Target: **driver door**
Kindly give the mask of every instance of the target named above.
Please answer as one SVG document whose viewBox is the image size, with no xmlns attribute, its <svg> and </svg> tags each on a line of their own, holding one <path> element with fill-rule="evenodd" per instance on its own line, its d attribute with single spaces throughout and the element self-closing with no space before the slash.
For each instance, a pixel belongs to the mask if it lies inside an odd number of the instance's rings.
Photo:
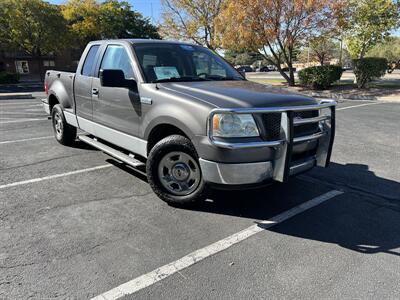
<svg viewBox="0 0 400 300">
<path fill-rule="evenodd" d="M 92 87 L 93 119 L 94 122 L 125 133 L 130 135 L 137 136 L 139 128 L 139 124 L 141 115 L 141 105 L 138 90 L 133 88 L 107 87 L 101 86 L 99 77 L 97 73 L 97 77 L 93 78 Z M 118 69 L 123 71 L 126 79 L 135 79 L 133 68 L 127 50 L 123 45 L 111 44 L 106 47 L 100 65 L 100 69 Z"/>
</svg>

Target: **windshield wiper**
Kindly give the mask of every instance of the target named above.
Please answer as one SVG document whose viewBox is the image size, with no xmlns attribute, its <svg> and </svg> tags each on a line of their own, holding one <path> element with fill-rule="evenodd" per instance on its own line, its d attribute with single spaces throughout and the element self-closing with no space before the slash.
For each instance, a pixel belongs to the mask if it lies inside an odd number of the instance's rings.
<svg viewBox="0 0 400 300">
<path fill-rule="evenodd" d="M 173 77 L 160 79 L 154 80 L 153 79 L 152 83 L 172 82 L 177 82 L 194 81 L 206 81 L 209 79 L 205 79 L 200 77 L 195 77 L 186 76 L 182 77 Z"/>
<path fill-rule="evenodd" d="M 243 80 L 242 78 L 238 77 L 226 77 L 218 75 L 209 75 L 208 74 L 207 79 L 212 80 L 224 81 L 224 80 L 228 81 L 229 80 Z"/>
</svg>

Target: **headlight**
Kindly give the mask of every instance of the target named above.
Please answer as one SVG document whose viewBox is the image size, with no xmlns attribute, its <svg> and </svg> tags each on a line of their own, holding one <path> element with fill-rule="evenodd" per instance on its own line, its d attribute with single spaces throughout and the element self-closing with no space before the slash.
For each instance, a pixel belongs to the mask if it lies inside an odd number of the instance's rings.
<svg viewBox="0 0 400 300">
<path fill-rule="evenodd" d="M 251 114 L 241 114 L 225 113 L 213 115 L 212 124 L 212 135 L 218 137 L 254 137 L 259 136 L 258 128 Z"/>
</svg>

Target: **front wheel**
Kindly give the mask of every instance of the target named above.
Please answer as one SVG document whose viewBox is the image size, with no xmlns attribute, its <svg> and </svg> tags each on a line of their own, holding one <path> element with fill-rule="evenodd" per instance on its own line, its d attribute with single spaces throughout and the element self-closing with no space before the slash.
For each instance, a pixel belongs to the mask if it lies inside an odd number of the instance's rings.
<svg viewBox="0 0 400 300">
<path fill-rule="evenodd" d="M 61 105 L 58 104 L 53 107 L 51 112 L 52 120 L 52 124 L 54 132 L 55 137 L 58 142 L 63 145 L 70 146 L 75 142 L 77 131 L 76 127 L 74 127 L 70 125 L 66 122 L 64 114 Z"/>
<path fill-rule="evenodd" d="M 208 188 L 203 179 L 200 167 L 198 161 L 198 156 L 196 151 L 190 140 L 185 137 L 178 135 L 172 135 L 161 140 L 151 150 L 147 161 L 146 168 L 149 183 L 152 188 L 159 198 L 171 205 L 180 206 L 187 206 L 206 199 L 208 194 Z"/>
</svg>

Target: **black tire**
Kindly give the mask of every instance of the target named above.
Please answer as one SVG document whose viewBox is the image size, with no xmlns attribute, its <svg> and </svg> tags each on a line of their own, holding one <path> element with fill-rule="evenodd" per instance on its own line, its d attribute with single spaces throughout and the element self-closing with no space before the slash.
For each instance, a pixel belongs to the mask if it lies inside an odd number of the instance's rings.
<svg viewBox="0 0 400 300">
<path fill-rule="evenodd" d="M 60 144 L 68 146 L 72 146 L 75 143 L 77 131 L 76 127 L 67 124 L 61 105 L 58 104 L 53 107 L 51 112 L 52 120 L 52 125 L 54 133 L 56 139 Z"/>
<path fill-rule="evenodd" d="M 180 135 L 171 135 L 158 142 L 151 150 L 148 157 L 146 165 L 146 170 L 149 183 L 151 187 L 158 197 L 169 204 L 169 205 L 181 207 L 186 206 L 191 206 L 206 199 L 209 194 L 209 189 L 203 179 L 198 161 L 198 155 L 193 145 L 189 139 Z M 160 165 L 161 161 L 171 153 L 181 153 L 189 155 L 197 164 L 200 177 L 196 186 L 193 191 L 186 195 L 178 195 L 168 190 L 161 181 L 160 170 L 161 166 Z"/>
</svg>

